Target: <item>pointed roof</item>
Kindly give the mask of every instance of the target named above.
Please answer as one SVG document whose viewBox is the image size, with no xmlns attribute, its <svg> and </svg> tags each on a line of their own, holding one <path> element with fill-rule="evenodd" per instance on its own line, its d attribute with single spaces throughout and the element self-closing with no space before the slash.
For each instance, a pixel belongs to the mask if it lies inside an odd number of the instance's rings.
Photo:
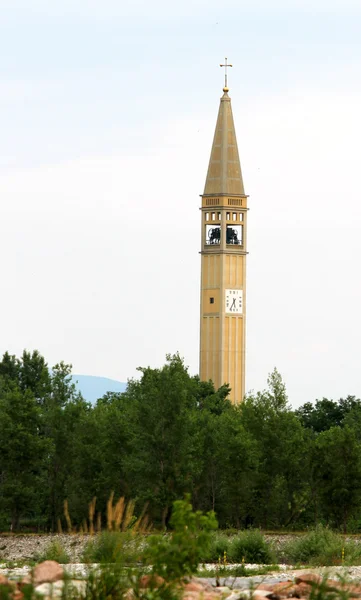
<svg viewBox="0 0 361 600">
<path fill-rule="evenodd" d="M 245 195 L 238 150 L 230 97 L 228 95 L 228 88 L 225 87 L 223 95 L 221 99 L 211 153 L 205 186 L 203 195 Z"/>
</svg>

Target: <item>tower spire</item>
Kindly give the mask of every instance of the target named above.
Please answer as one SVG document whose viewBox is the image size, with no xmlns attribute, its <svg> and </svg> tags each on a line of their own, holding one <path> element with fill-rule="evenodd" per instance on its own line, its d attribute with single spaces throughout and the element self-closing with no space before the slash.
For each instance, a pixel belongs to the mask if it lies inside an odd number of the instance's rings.
<svg viewBox="0 0 361 600">
<path fill-rule="evenodd" d="M 204 195 L 245 195 L 244 187 L 238 149 L 230 97 L 228 95 L 228 88 L 224 87 L 224 93 L 221 99 L 210 158 L 204 191 Z"/>
</svg>

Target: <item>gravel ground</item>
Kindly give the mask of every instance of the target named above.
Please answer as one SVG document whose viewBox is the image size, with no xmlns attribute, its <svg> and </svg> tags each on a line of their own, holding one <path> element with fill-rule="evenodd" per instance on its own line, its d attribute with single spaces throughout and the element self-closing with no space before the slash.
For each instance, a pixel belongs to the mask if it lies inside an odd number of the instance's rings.
<svg viewBox="0 0 361 600">
<path fill-rule="evenodd" d="M 42 555 L 50 544 L 54 542 L 59 542 L 70 556 L 72 562 L 80 562 L 85 546 L 91 537 L 87 535 L 75 534 L 35 535 L 26 535 L 17 534 L 13 535 L 0 535 L 0 562 L 8 561 L 29 560 L 36 560 L 38 556 Z"/>
</svg>

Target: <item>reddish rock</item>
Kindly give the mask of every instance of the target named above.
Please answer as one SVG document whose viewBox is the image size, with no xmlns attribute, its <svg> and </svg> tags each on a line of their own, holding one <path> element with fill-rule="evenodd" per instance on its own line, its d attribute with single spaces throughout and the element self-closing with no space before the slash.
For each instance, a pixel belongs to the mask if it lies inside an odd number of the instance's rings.
<svg viewBox="0 0 361 600">
<path fill-rule="evenodd" d="M 182 598 L 182 600 L 197 600 L 204 594 L 200 594 L 200 592 L 198 591 L 188 591 L 186 592 L 185 592 Z"/>
<path fill-rule="evenodd" d="M 300 598 L 308 597 L 311 594 L 312 590 L 312 585 L 311 585 L 307 583 L 303 582 L 293 586 L 290 591 L 291 592 L 293 597 Z"/>
<path fill-rule="evenodd" d="M 184 592 L 204 592 L 205 590 L 204 586 L 200 583 L 192 581 L 189 582 L 184 585 Z"/>
<path fill-rule="evenodd" d="M 145 589 L 150 587 L 157 588 L 164 584 L 165 580 L 161 577 L 157 575 L 142 575 L 140 579 L 139 580 L 139 588 L 141 589 Z"/>
<path fill-rule="evenodd" d="M 349 585 L 348 588 L 349 593 L 351 598 L 357 598 L 361 597 L 361 586 L 359 585 Z"/>
<path fill-rule="evenodd" d="M 216 591 L 212 592 L 208 592 L 204 594 L 200 594 L 200 598 L 203 600 L 219 600 L 220 596 Z"/>
<path fill-rule="evenodd" d="M 295 579 L 296 584 L 304 583 L 313 584 L 318 584 L 322 582 L 322 580 L 323 580 L 321 576 L 314 573 L 307 573 L 297 576 Z"/>
<path fill-rule="evenodd" d="M 269 592 L 268 597 L 273 599 L 280 598 L 285 598 L 289 596 L 290 595 L 290 591 L 294 584 L 291 580 L 285 582 L 281 582 L 272 586 L 272 591 Z"/>
<path fill-rule="evenodd" d="M 30 575 L 25 575 L 21 580 L 18 585 L 20 586 L 20 588 L 26 585 L 32 584 L 32 579 Z"/>
<path fill-rule="evenodd" d="M 7 579 L 7 577 L 1 574 L 0 575 L 0 585 L 10 586 L 14 585 Z"/>
<path fill-rule="evenodd" d="M 63 579 L 64 575 L 64 571 L 61 565 L 55 561 L 48 560 L 38 564 L 33 571 L 33 581 L 34 585 L 39 585 L 43 583 L 51 583 Z"/>
<path fill-rule="evenodd" d="M 266 584 L 260 583 L 255 589 L 255 591 L 261 590 L 266 591 L 272 592 L 274 587 L 274 584 Z"/>
<path fill-rule="evenodd" d="M 11 595 L 12 600 L 23 600 L 24 596 L 23 592 L 22 592 L 18 589 L 16 589 Z"/>
</svg>

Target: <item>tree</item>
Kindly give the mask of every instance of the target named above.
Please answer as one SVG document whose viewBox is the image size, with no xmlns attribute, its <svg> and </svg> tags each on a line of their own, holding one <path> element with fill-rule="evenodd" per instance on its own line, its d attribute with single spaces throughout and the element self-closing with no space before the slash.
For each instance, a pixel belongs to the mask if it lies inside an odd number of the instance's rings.
<svg viewBox="0 0 361 600">
<path fill-rule="evenodd" d="M 0 505 L 4 510 L 8 510 L 11 516 L 11 524 L 12 530 L 18 529 L 21 514 L 34 512 L 39 509 L 37 492 L 40 477 L 46 463 L 50 447 L 49 440 L 39 435 L 41 420 L 40 410 L 34 397 L 30 390 L 21 391 L 16 385 L 0 379 Z"/>
<path fill-rule="evenodd" d="M 361 499 L 361 448 L 354 430 L 347 426 L 345 428 L 335 427 L 321 433 L 316 440 L 316 452 L 314 458 L 314 463 L 323 513 L 331 524 L 338 526 L 342 523 L 344 532 L 346 532 L 348 520 L 359 510 Z"/>
<path fill-rule="evenodd" d="M 76 453 L 77 439 L 80 434 L 80 424 L 83 416 L 89 409 L 89 405 L 85 402 L 72 381 L 71 372 L 72 366 L 61 362 L 53 367 L 47 389 L 47 393 L 42 402 L 42 433 L 45 438 L 51 440 L 51 450 L 47 464 L 47 473 L 43 488 L 48 491 L 44 496 L 44 506 L 49 526 L 52 531 L 56 530 L 58 520 L 63 514 L 63 503 L 72 480 L 74 479 L 74 471 L 73 466 Z"/>
<path fill-rule="evenodd" d="M 307 493 L 307 481 L 298 475 L 307 463 L 308 439 L 300 422 L 289 407 L 285 386 L 279 373 L 275 369 L 268 379 L 268 389 L 263 392 L 248 396 L 240 407 L 242 418 L 242 423 L 245 429 L 257 442 L 260 457 L 256 484 L 252 504 L 249 510 L 249 515 L 256 526 L 271 527 L 278 527 L 287 525 L 299 515 L 308 500 Z"/>
<path fill-rule="evenodd" d="M 129 452 L 124 458 L 124 467 L 130 487 L 130 493 L 137 496 L 142 504 L 148 502 L 154 518 L 161 519 L 164 527 L 173 501 L 183 496 L 184 492 L 192 492 L 194 481 L 200 473 L 201 462 L 199 441 L 200 437 L 194 416 L 197 405 L 197 397 L 198 381 L 190 377 L 180 356 L 167 356 L 167 362 L 163 368 L 157 369 L 144 368 L 140 369 L 142 376 L 140 381 L 130 380 L 124 399 L 127 405 L 127 416 L 129 423 Z"/>
<path fill-rule="evenodd" d="M 320 433 L 328 430 L 332 427 L 343 426 L 344 419 L 351 411 L 361 407 L 361 401 L 353 396 L 348 396 L 344 399 L 342 398 L 336 401 L 325 398 L 316 401 L 315 405 L 308 402 L 295 411 L 295 413 L 301 421 L 304 427 L 311 429 L 314 433 Z"/>
</svg>

